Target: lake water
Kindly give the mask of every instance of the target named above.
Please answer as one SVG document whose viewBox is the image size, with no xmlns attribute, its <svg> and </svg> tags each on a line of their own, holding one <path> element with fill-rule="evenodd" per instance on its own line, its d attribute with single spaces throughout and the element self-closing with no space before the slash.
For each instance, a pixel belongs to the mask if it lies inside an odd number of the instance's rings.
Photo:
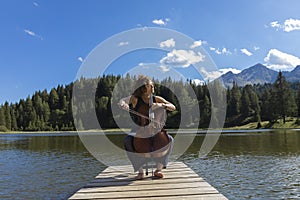
<svg viewBox="0 0 300 200">
<path fill-rule="evenodd" d="M 191 146 L 179 160 L 184 162 L 229 199 L 300 199 L 300 130 L 277 130 L 277 131 L 247 132 L 239 131 L 235 133 L 228 133 L 222 134 L 212 151 L 204 158 L 198 158 L 198 152 L 203 140 L 203 135 L 197 136 Z M 94 178 L 94 177 L 106 167 L 93 157 L 85 148 L 77 134 L 63 133 L 65 134 L 0 134 L 0 199 L 66 199 L 76 191 Z M 125 135 L 115 134 L 110 136 L 114 141 L 121 142 Z"/>
</svg>

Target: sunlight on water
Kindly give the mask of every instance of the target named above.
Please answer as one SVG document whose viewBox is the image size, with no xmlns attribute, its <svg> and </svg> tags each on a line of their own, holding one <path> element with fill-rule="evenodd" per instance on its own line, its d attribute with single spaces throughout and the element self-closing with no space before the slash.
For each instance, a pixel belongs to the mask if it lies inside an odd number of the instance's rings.
<svg viewBox="0 0 300 200">
<path fill-rule="evenodd" d="M 198 158 L 198 152 L 204 137 L 203 135 L 197 136 L 191 146 L 180 159 L 187 164 L 208 182 L 223 194 L 230 199 L 300 199 L 300 131 L 278 131 L 274 132 L 227 133 L 222 135 L 213 150 L 204 158 Z M 47 134 L 15 135 L 0 135 L 0 199 L 65 199 L 89 181 L 106 167 L 95 159 L 85 148 L 77 135 L 71 134 Z M 109 135 L 115 143 L 121 143 L 125 135 Z M 121 161 L 116 159 L 116 163 Z"/>
</svg>

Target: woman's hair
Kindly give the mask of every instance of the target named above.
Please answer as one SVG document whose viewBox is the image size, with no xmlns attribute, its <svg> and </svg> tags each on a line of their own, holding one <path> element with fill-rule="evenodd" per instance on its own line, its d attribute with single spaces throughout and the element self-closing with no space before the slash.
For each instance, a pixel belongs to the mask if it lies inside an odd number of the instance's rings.
<svg viewBox="0 0 300 200">
<path fill-rule="evenodd" d="M 138 79 L 135 84 L 135 91 L 133 93 L 134 96 L 141 97 L 143 93 L 145 93 L 147 89 L 146 90 L 146 85 L 150 83 L 152 80 L 148 77 L 143 75 L 140 75 L 139 74 Z"/>
</svg>

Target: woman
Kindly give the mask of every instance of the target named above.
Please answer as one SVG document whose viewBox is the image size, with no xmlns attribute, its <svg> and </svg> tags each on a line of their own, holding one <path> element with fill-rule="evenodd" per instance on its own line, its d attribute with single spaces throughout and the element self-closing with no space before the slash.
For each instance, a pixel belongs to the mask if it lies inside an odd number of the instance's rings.
<svg viewBox="0 0 300 200">
<path fill-rule="evenodd" d="M 124 98 L 120 100 L 119 104 L 123 109 L 131 111 L 131 116 L 134 123 L 131 132 L 138 134 L 139 133 L 145 130 L 150 130 L 144 127 L 148 127 L 150 122 L 142 125 L 143 118 L 149 119 L 148 114 L 162 109 L 164 113 L 164 109 L 169 111 L 173 111 L 177 108 L 174 105 L 163 98 L 159 96 L 154 96 L 154 85 L 151 79 L 145 76 L 140 75 L 136 83 L 136 88 L 134 92 L 131 96 Z M 127 136 L 124 141 L 124 144 L 127 155 L 133 166 L 134 171 L 139 171 L 135 179 L 140 180 L 144 178 L 143 165 L 152 160 L 154 160 L 157 164 L 157 168 L 154 173 L 154 176 L 158 178 L 163 178 L 162 169 L 166 167 L 172 148 L 173 142 L 173 138 L 167 134 L 170 143 L 168 145 L 167 153 L 160 157 L 153 157 L 149 158 L 138 155 L 140 154 L 135 153 L 136 151 L 134 143 L 134 136 L 130 135 Z M 146 115 L 144 112 L 141 116 L 141 107 L 148 109 Z M 157 122 L 154 117 L 153 121 L 159 124 L 164 124 L 164 122 Z M 163 128 L 162 126 L 159 131 Z"/>
</svg>

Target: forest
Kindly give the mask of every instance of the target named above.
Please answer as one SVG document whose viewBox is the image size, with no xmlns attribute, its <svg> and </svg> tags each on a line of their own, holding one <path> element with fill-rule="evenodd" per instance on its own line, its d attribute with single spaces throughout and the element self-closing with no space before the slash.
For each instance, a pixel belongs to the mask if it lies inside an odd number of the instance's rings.
<svg viewBox="0 0 300 200">
<path fill-rule="evenodd" d="M 104 129 L 117 128 L 121 126 L 115 121 L 122 121 L 125 128 L 130 127 L 130 121 L 124 116 L 129 115 L 124 111 L 118 110 L 119 114 L 115 115 L 112 108 L 115 107 L 119 99 L 131 94 L 136 77 L 128 75 L 124 77 L 112 75 L 104 75 L 101 77 L 90 79 L 81 78 L 75 82 L 64 86 L 60 85 L 50 90 L 36 91 L 33 95 L 14 103 L 6 102 L 0 106 L 0 132 L 13 131 L 72 131 L 76 130 L 74 122 L 82 129 L 86 130 L 95 128 L 88 120 L 84 121 L 85 117 L 95 111 L 100 126 Z M 241 87 L 234 82 L 232 88 L 225 88 L 226 99 L 221 99 L 226 107 L 226 115 L 224 127 L 231 127 L 246 124 L 252 122 L 257 122 L 257 128 L 260 128 L 260 122 L 265 121 L 274 122 L 280 118 L 284 124 L 287 117 L 294 117 L 299 118 L 300 114 L 300 83 L 288 83 L 280 71 L 274 84 L 266 84 L 248 85 Z M 211 119 L 212 107 L 211 97 L 209 87 L 213 82 L 205 84 L 199 85 L 190 80 L 179 80 L 175 81 L 170 78 L 161 81 L 155 80 L 155 94 L 163 97 L 174 104 L 178 109 L 173 112 L 168 112 L 168 116 L 166 124 L 166 128 L 178 128 L 180 123 L 182 127 L 191 128 L 208 128 Z M 94 102 L 84 100 L 85 92 L 90 92 L 91 88 L 95 89 L 95 97 Z M 74 100 L 72 95 L 74 84 L 80 92 Z M 81 113 L 81 119 L 73 119 L 73 112 Z M 80 101 L 81 103 L 72 107 L 72 102 Z M 193 112 L 197 106 L 200 112 Z"/>
</svg>

